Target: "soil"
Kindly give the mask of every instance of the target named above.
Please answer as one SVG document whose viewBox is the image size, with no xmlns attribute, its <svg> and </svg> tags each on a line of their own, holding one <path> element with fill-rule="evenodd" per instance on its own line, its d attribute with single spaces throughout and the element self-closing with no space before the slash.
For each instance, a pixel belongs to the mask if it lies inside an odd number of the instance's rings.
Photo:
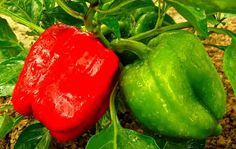
<svg viewBox="0 0 236 149">
<path fill-rule="evenodd" d="M 223 61 L 224 52 L 216 48 L 206 46 L 206 50 L 215 66 L 224 84 L 225 91 L 227 94 L 227 103 L 226 112 L 224 118 L 220 122 L 223 128 L 222 134 L 216 137 L 209 137 L 206 144 L 206 149 L 236 149 L 236 97 L 233 92 L 231 85 L 224 73 L 222 65 Z M 59 143 L 53 140 L 50 149 L 83 149 L 85 146 L 89 138 L 94 134 L 94 130 L 92 129 L 86 132 L 75 141 L 64 143 Z M 29 119 L 25 119 L 16 126 L 7 136 L 4 140 L 0 140 L 0 149 L 13 149 L 15 143 L 19 135 L 26 126 L 31 122 Z M 26 34 L 27 31 L 31 31 L 29 29 L 12 21 L 9 18 L 8 20 L 10 24 L 17 36 L 20 41 L 24 44 L 26 48 L 29 48 L 35 38 Z M 231 43 L 230 38 L 224 35 L 211 34 L 209 38 L 202 42 L 206 44 L 228 45 Z M 126 114 L 120 115 L 120 119 L 121 123 L 124 127 L 133 129 L 143 134 L 143 131 L 136 123 L 131 117 L 129 113 L 124 113 Z M 232 31 L 236 32 L 236 17 L 225 20 L 225 25 L 217 26 L 221 28 L 226 28 Z M 0 98 L 0 106 L 8 102 L 9 104 L 9 98 Z M 14 111 L 8 111 L 9 114 L 15 115 Z M 176 16 L 178 23 L 181 18 L 177 18 L 180 16 Z M 173 16 L 177 13 L 172 13 Z"/>
<path fill-rule="evenodd" d="M 223 67 L 222 67 L 224 52 L 212 47 L 206 47 L 207 52 L 208 51 L 209 55 L 212 59 L 213 62 L 216 67 L 219 74 L 223 82 L 227 97 L 227 101 L 226 112 L 222 121 L 220 122 L 223 128 L 223 131 L 221 135 L 217 137 L 210 137 L 207 141 L 207 143 L 206 148 L 213 149 L 217 148 L 221 149 L 236 149 L 236 97 L 233 92 L 233 90 L 231 86 L 229 81 L 225 75 L 223 71 Z M 206 40 L 205 43 L 213 43 L 219 45 L 229 45 L 231 41 L 229 37 L 224 35 L 222 35 L 212 34 L 209 39 Z M 226 24 L 224 25 L 220 25 L 219 28 L 223 28 L 228 29 L 234 32 L 236 32 L 236 17 L 226 20 Z"/>
</svg>

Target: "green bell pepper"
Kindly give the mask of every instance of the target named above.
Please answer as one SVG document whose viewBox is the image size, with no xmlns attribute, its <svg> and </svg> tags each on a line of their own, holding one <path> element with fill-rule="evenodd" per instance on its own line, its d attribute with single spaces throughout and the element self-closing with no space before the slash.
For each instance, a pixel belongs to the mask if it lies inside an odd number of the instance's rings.
<svg viewBox="0 0 236 149">
<path fill-rule="evenodd" d="M 218 135 L 221 131 L 222 127 L 218 124 L 218 120 L 222 118 L 225 112 L 226 102 L 226 97 L 222 83 L 218 74 L 199 39 L 192 34 L 185 31 L 180 30 L 178 31 L 174 31 L 166 32 L 156 37 L 149 42 L 148 45 L 152 50 L 144 59 L 124 67 L 120 80 L 121 91 L 122 91 L 126 99 L 127 104 L 138 121 L 147 128 L 164 136 L 182 138 L 202 139 L 212 135 Z"/>
<path fill-rule="evenodd" d="M 158 19 L 158 14 L 154 12 L 147 12 L 147 13 L 141 16 L 138 20 L 135 27 L 134 28 L 132 35 L 135 35 L 149 30 L 154 28 L 156 23 L 157 17 Z"/>
<path fill-rule="evenodd" d="M 132 15 L 134 18 L 135 22 L 133 27 L 131 31 L 131 35 L 136 35 L 152 29 L 155 28 L 156 23 L 158 18 L 158 7 L 156 6 L 150 7 L 152 6 L 147 6 L 149 7 L 145 7 L 137 9 Z M 167 14 L 165 14 L 164 18 L 163 23 L 162 25 L 164 26 L 172 24 L 175 24 L 175 21 Z"/>
</svg>

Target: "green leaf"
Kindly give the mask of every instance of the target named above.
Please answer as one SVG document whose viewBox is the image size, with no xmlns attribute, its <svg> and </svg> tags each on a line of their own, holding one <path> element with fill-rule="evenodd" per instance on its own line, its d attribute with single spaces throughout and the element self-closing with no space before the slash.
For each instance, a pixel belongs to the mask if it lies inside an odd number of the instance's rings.
<svg viewBox="0 0 236 149">
<path fill-rule="evenodd" d="M 109 111 L 108 110 L 98 122 L 96 125 L 96 132 L 98 132 L 108 127 L 109 127 L 110 123 L 111 125 L 111 120 Z"/>
<path fill-rule="evenodd" d="M 112 124 L 111 126 L 106 129 L 105 129 L 99 133 L 91 137 L 86 146 L 86 149 L 95 149 L 93 148 L 101 149 L 106 147 L 104 146 L 110 146 L 111 148 L 112 149 L 113 145 L 114 131 L 113 133 L 114 127 Z"/>
<path fill-rule="evenodd" d="M 115 87 L 114 87 L 110 96 L 110 112 L 112 123 L 110 126 L 99 133 L 93 136 L 88 142 L 86 146 L 86 149 L 136 149 L 136 148 L 140 149 L 144 148 L 149 149 L 159 149 L 154 139 L 148 136 L 143 135 L 136 132 L 132 130 L 122 128 L 120 124 L 116 113 L 115 106 L 115 96 L 117 95 L 118 87 L 118 83 L 116 83 Z"/>
<path fill-rule="evenodd" d="M 229 30 L 217 28 L 209 28 L 209 30 L 220 34 L 225 34 L 231 37 L 232 39 L 231 45 L 228 46 L 225 50 L 223 64 L 223 68 L 225 73 L 231 84 L 235 94 L 236 92 L 236 60 L 236 34 L 233 32 Z"/>
<path fill-rule="evenodd" d="M 114 124 L 113 123 L 110 127 L 102 131 L 98 134 L 92 137 L 89 141 L 86 147 L 86 149 L 114 149 L 114 146 L 117 146 L 118 149 L 143 149 L 159 149 L 154 139 L 148 136 L 143 135 L 136 132 L 132 130 L 126 129 L 119 127 L 117 127 L 117 137 L 117 141 L 114 140 L 114 131 L 116 128 L 114 128 Z"/>
<path fill-rule="evenodd" d="M 100 4 L 102 4 L 114 2 L 114 0 L 99 0 Z"/>
<path fill-rule="evenodd" d="M 224 18 L 228 18 L 235 17 L 236 15 L 236 14 L 228 13 L 222 13 Z"/>
<path fill-rule="evenodd" d="M 21 116 L 16 116 L 18 117 L 14 117 L 13 121 L 14 119 L 14 128 L 22 119 L 23 121 L 23 117 Z"/>
<path fill-rule="evenodd" d="M 41 21 L 43 8 L 43 3 L 40 1 L 42 0 L 0 0 L 0 14 L 3 14 L 10 17 L 17 22 L 25 25 L 28 27 L 33 29 L 40 33 L 44 31 L 44 29 L 39 26 Z"/>
<path fill-rule="evenodd" d="M 205 140 L 188 140 L 184 142 L 178 141 L 179 142 L 167 141 L 163 148 L 164 149 L 204 149 L 205 147 Z"/>
<path fill-rule="evenodd" d="M 49 10 L 55 7 L 55 0 L 43 0 L 43 4 L 44 4 L 46 10 Z"/>
<path fill-rule="evenodd" d="M 49 148 L 50 143 L 51 141 L 51 137 L 48 130 L 40 123 L 37 123 L 33 124 L 24 129 L 22 133 L 20 135 L 14 147 L 14 149 L 45 149 Z"/>
<path fill-rule="evenodd" d="M 56 22 L 63 22 L 65 24 L 79 26 L 83 25 L 83 21 L 81 20 L 79 20 L 73 17 L 66 12 L 59 6 L 52 7 L 55 5 L 51 4 L 53 6 L 48 6 L 46 7 L 50 7 L 45 11 L 43 11 L 43 15 L 42 22 L 43 26 L 46 28 L 52 25 Z M 75 11 L 79 12 L 84 14 L 87 10 L 88 8 L 85 2 L 86 1 L 66 1 L 66 3 L 69 7 Z M 49 5 L 51 3 L 47 4 Z M 46 1 L 45 4 L 46 5 Z"/>
<path fill-rule="evenodd" d="M 41 19 L 42 9 L 43 11 L 43 4 L 41 0 L 1 0 L 1 5 L 0 7 L 3 7 L 0 9 L 6 9 L 11 12 L 18 16 L 19 17 L 24 19 L 35 24 L 39 24 Z"/>
<path fill-rule="evenodd" d="M 10 131 L 11 130 L 14 123 L 12 117 L 11 117 L 7 115 L 3 115 L 5 116 L 1 116 L 0 119 L 0 139 L 3 139 Z"/>
<path fill-rule="evenodd" d="M 16 36 L 8 24 L 6 20 L 0 17 L 0 62 L 9 58 L 13 57 L 17 55 L 23 50 L 24 50 L 23 46 L 18 41 Z"/>
<path fill-rule="evenodd" d="M 49 131 L 45 132 L 47 133 L 43 133 L 45 134 L 43 135 L 41 140 L 39 142 L 35 148 L 36 149 L 45 149 L 49 148 L 52 138 L 50 135 Z"/>
<path fill-rule="evenodd" d="M 138 8 L 148 6 L 152 6 L 154 5 L 152 1 L 153 0 L 116 0 L 114 1 L 112 2 L 114 3 L 111 3 L 110 7 L 106 6 L 106 9 L 108 10 L 102 10 L 98 12 L 105 14 L 114 15 L 125 13 L 128 13 Z"/>
<path fill-rule="evenodd" d="M 136 21 L 143 15 L 147 13 L 154 12 L 158 12 L 158 7 L 156 6 L 144 6 L 146 7 L 142 7 L 134 10 L 134 12 L 132 14 L 135 20 Z"/>
<path fill-rule="evenodd" d="M 45 24 L 49 22 L 48 21 L 50 21 L 50 19 L 53 20 L 51 24 L 50 24 L 46 26 L 51 26 L 53 22 L 54 23 L 55 21 L 60 22 L 62 22 L 66 24 L 71 25 L 81 26 L 82 22 L 83 23 L 82 21 L 75 18 L 66 13 L 61 7 L 58 6 L 54 8 L 49 11 L 45 12 L 45 16 L 49 17 L 46 19 L 48 19 L 47 22 L 45 22 Z"/>
<path fill-rule="evenodd" d="M 21 116 L 14 118 L 13 118 L 10 116 L 5 114 L 4 116 L 0 116 L 0 139 L 3 139 L 16 125 L 17 124 L 22 120 L 22 117 Z"/>
<path fill-rule="evenodd" d="M 172 0 L 174 1 L 169 1 L 170 4 L 186 19 L 191 23 L 198 32 L 200 35 L 200 36 L 204 37 L 204 38 L 208 36 L 207 22 L 207 18 L 204 10 L 185 5 L 179 2 Z"/>
<path fill-rule="evenodd" d="M 0 70 L 3 70 L 1 71 L 0 72 L 0 96 L 9 96 L 11 95 L 18 77 L 19 74 L 23 66 L 24 62 L 23 57 L 19 56 L 16 57 L 12 58 L 11 58 L 1 62 L 0 65 Z"/>
<path fill-rule="evenodd" d="M 56 6 L 56 4 L 55 0 L 43 0 L 43 7 L 44 5 L 42 13 L 41 21 L 40 25 L 44 28 L 47 28 L 51 26 L 55 23 L 55 18 L 48 13 L 53 10 Z"/>
<path fill-rule="evenodd" d="M 167 0 L 170 1 L 177 1 L 184 4 L 195 7 L 196 8 L 200 8 L 206 10 L 208 13 L 219 12 L 236 13 L 236 4 L 234 0 Z"/>
<path fill-rule="evenodd" d="M 119 23 L 117 19 L 113 16 L 107 16 L 100 21 L 107 26 L 115 35 L 117 38 L 120 38 L 121 36 Z"/>
<path fill-rule="evenodd" d="M 235 94 L 236 92 L 236 37 L 235 35 L 232 39 L 232 42 L 230 46 L 225 50 L 224 57 L 223 66 L 225 73 L 228 78 L 229 79 L 234 91 Z"/>
<path fill-rule="evenodd" d="M 208 17 L 207 15 L 207 20 L 210 24 L 215 25 L 217 25 L 221 23 L 221 22 L 216 19 L 215 15 L 209 15 Z"/>
</svg>

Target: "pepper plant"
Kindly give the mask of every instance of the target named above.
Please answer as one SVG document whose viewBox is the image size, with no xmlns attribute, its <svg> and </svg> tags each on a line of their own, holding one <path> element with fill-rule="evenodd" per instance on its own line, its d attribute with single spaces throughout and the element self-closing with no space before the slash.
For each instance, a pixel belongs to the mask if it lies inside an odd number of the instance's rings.
<svg viewBox="0 0 236 149">
<path fill-rule="evenodd" d="M 118 148 L 152 148 L 156 149 L 187 148 L 204 148 L 206 137 L 220 135 L 222 129 L 219 122 L 224 115 L 226 107 L 226 97 L 222 82 L 201 41 L 213 33 L 224 34 L 230 36 L 232 40 L 230 46 L 212 45 L 224 51 L 224 71 L 230 82 L 236 92 L 236 34 L 229 30 L 217 28 L 219 24 L 222 24 L 228 13 L 236 14 L 236 3 L 229 0 L 222 1 L 212 0 L 206 1 L 202 0 L 196 1 L 190 0 L 184 1 L 178 0 L 60 0 L 0 0 L 0 14 L 9 17 L 18 23 L 22 24 L 31 29 L 28 34 L 37 37 L 36 41 L 29 50 L 19 41 L 11 28 L 4 18 L 0 18 L 0 96 L 6 100 L 10 99 L 12 103 L 4 104 L 0 107 L 0 136 L 3 140 L 18 123 L 27 118 L 32 120 L 31 124 L 23 130 L 13 148 L 49 148 L 53 137 L 59 141 L 68 141 L 77 139 L 90 128 L 96 128 L 96 134 L 90 138 L 86 146 L 87 149 Z M 144 134 L 122 127 L 117 113 L 122 113 L 123 109 L 128 110 L 144 130 Z M 178 23 L 166 12 L 173 6 L 187 21 Z M 10 115 L 8 110 L 15 110 L 18 114 Z"/>
</svg>

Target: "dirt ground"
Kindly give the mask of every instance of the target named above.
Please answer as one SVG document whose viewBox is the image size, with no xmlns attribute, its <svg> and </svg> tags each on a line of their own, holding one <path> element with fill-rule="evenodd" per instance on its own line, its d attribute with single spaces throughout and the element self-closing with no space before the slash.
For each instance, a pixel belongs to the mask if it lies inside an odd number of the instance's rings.
<svg viewBox="0 0 236 149">
<path fill-rule="evenodd" d="M 223 120 L 220 122 L 223 127 L 223 131 L 221 135 L 217 137 L 212 137 L 208 139 L 207 143 L 206 148 L 213 149 L 217 148 L 221 149 L 236 149 L 236 98 L 234 94 L 231 86 L 224 73 L 223 72 L 223 66 L 222 68 L 223 58 L 224 52 L 212 47 L 206 47 L 207 50 L 221 77 L 223 81 L 226 93 L 227 93 L 227 102 L 226 113 Z M 209 39 L 206 40 L 205 43 L 214 43 L 220 45 L 229 45 L 230 43 L 230 38 L 224 35 L 222 35 L 212 34 Z M 234 32 L 236 32 L 236 17 L 226 20 L 226 24 L 224 25 L 219 26 L 219 27 L 228 29 Z"/>
<path fill-rule="evenodd" d="M 206 149 L 236 149 L 236 97 L 233 93 L 232 87 L 231 87 L 229 82 L 223 72 L 223 68 L 222 67 L 224 52 L 218 49 L 211 47 L 206 46 L 206 49 L 213 62 L 216 67 L 219 74 L 224 84 L 225 90 L 227 94 L 227 107 L 226 113 L 224 117 L 220 122 L 222 124 L 223 130 L 222 135 L 215 137 L 209 137 L 206 144 Z M 53 141 L 51 147 L 53 149 L 79 149 L 83 149 L 86 144 L 88 139 L 92 136 L 93 132 L 92 130 L 85 133 L 74 142 L 60 143 Z M 18 124 L 14 130 L 7 136 L 5 140 L 0 140 L 0 149 L 12 149 L 16 140 L 23 128 L 27 126 L 31 122 L 26 119 Z M 20 41 L 23 42 L 26 47 L 29 48 L 34 38 L 26 34 L 27 28 L 14 22 L 10 20 L 9 22 L 17 36 Z M 230 45 L 230 38 L 224 35 L 211 34 L 209 39 L 205 39 L 204 43 L 209 43 L 221 45 Z M 142 131 L 131 118 L 129 115 L 123 115 L 121 118 L 121 122 L 125 127 L 130 128 L 142 132 Z M 232 31 L 236 32 L 236 16 L 235 18 L 231 18 L 225 21 L 227 23 L 224 25 L 220 25 L 219 27 L 228 29 Z M 2 98 L 0 101 L 0 106 L 8 100 Z"/>
</svg>

